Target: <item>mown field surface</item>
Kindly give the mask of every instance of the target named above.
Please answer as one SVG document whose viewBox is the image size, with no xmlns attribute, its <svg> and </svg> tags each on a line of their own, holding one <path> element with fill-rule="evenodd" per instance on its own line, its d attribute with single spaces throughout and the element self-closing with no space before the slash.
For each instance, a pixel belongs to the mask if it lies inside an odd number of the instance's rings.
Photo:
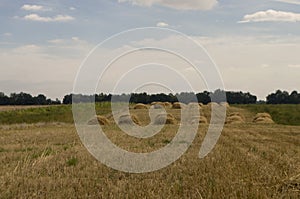
<svg viewBox="0 0 300 199">
<path fill-rule="evenodd" d="M 273 124 L 255 124 L 251 122 L 256 112 L 253 107 L 241 106 L 231 107 L 228 112 L 240 112 L 246 117 L 246 124 L 225 125 L 221 136 L 217 144 L 211 153 L 203 159 L 198 158 L 199 149 L 209 125 L 200 125 L 198 134 L 189 150 L 178 160 L 164 169 L 154 172 L 142 174 L 133 174 L 116 171 L 95 160 L 82 145 L 72 121 L 71 106 L 32 108 L 24 110 L 6 111 L 0 113 L 0 198 L 300 198 L 300 126 Z M 149 139 L 139 139 L 131 137 L 121 132 L 114 123 L 103 128 L 108 137 L 117 145 L 124 149 L 136 152 L 147 152 L 156 150 L 168 144 L 176 133 L 179 124 L 167 125 L 162 132 Z M 109 114 L 109 105 L 100 103 L 97 107 L 97 113 L 104 115 Z M 131 110 L 141 118 L 147 118 L 147 110 Z M 179 110 L 170 110 L 175 117 L 179 117 Z M 204 109 L 202 114 L 209 118 L 209 111 Z M 270 111 L 275 122 L 277 117 Z M 282 110 L 288 108 L 283 106 Z"/>
</svg>

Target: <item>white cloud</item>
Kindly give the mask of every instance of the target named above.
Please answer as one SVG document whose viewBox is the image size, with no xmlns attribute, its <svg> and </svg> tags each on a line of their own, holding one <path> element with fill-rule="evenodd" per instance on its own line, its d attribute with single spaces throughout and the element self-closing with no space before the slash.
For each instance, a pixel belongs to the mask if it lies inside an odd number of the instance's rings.
<svg viewBox="0 0 300 199">
<path fill-rule="evenodd" d="M 287 66 L 290 68 L 300 68 L 300 64 L 296 65 L 298 64 L 291 64 Z"/>
<path fill-rule="evenodd" d="M 117 1 L 121 3 L 125 2 L 129 2 L 134 5 L 144 6 L 146 7 L 150 7 L 154 5 L 157 5 L 166 7 L 179 10 L 209 10 L 213 8 L 218 2 L 217 0 L 119 0 Z"/>
<path fill-rule="evenodd" d="M 79 38 L 77 37 L 72 37 L 71 39 L 74 41 L 79 41 Z"/>
<path fill-rule="evenodd" d="M 75 7 L 71 7 L 70 6 L 69 10 L 73 11 L 77 9 Z"/>
<path fill-rule="evenodd" d="M 163 28 L 164 27 L 168 27 L 170 25 L 164 22 L 158 22 L 156 26 L 158 27 L 162 27 Z"/>
<path fill-rule="evenodd" d="M 244 16 L 242 21 L 239 21 L 239 23 L 258 22 L 300 22 L 300 14 L 298 13 L 289 12 L 270 10 L 266 10 L 268 11 L 260 11 L 253 14 L 246 15 Z"/>
<path fill-rule="evenodd" d="M 49 9 L 45 9 L 43 6 L 39 5 L 32 5 L 26 4 L 21 7 L 22 10 L 31 11 L 44 11 Z"/>
<path fill-rule="evenodd" d="M 23 19 L 31 21 L 48 22 L 66 22 L 74 20 L 75 19 L 71 16 L 67 15 L 59 15 L 52 17 L 44 17 L 40 16 L 37 14 L 30 14 L 25 16 L 24 15 Z"/>
<path fill-rule="evenodd" d="M 11 52 L 15 54 L 21 54 L 23 55 L 35 53 L 40 53 L 41 51 L 41 47 L 33 44 L 28 44 L 30 45 L 26 45 L 20 46 L 12 50 Z"/>
<path fill-rule="evenodd" d="M 269 68 L 271 66 L 268 64 L 262 64 L 261 67 L 264 68 Z"/>
<path fill-rule="evenodd" d="M 300 1 L 298 0 L 276 0 L 274 1 L 281 2 L 291 4 L 293 4 L 300 5 Z"/>
<path fill-rule="evenodd" d="M 71 45 L 73 43 L 78 43 L 85 44 L 88 42 L 84 40 L 82 40 L 78 37 L 72 37 L 68 39 L 58 39 L 60 38 L 56 39 L 48 40 L 47 42 L 51 44 L 53 44 L 57 46 L 58 45 Z"/>
<path fill-rule="evenodd" d="M 69 39 L 58 39 L 51 41 L 48 45 L 43 46 L 41 45 L 31 44 L 19 46 L 15 48 L 0 48 L 0 69 L 7 69 L 0 73 L 0 89 L 7 93 L 25 91 L 35 95 L 39 93 L 47 92 L 46 95 L 52 98 L 61 97 L 67 93 L 72 93 L 73 83 L 79 66 L 86 55 L 86 54 L 95 46 L 81 40 L 75 43 L 70 37 Z M 52 42 L 57 42 L 56 44 L 50 43 Z"/>
<path fill-rule="evenodd" d="M 52 39 L 54 40 L 49 40 L 48 43 L 55 44 L 60 44 L 64 43 L 65 40 L 61 39 Z"/>
<path fill-rule="evenodd" d="M 3 36 L 9 37 L 12 36 L 12 33 L 6 32 L 8 33 L 4 33 Z"/>
</svg>

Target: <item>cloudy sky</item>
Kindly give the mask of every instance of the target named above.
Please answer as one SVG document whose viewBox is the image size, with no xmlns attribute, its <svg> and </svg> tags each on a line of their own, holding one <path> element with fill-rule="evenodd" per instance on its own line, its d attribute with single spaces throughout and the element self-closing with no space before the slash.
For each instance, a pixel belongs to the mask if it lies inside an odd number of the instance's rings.
<svg viewBox="0 0 300 199">
<path fill-rule="evenodd" d="M 41 92 L 52 98 L 61 98 L 66 94 L 72 92 L 76 74 L 81 64 L 88 54 L 96 45 L 115 34 L 130 29 L 145 27 L 155 27 L 171 29 L 184 33 L 204 47 L 218 67 L 223 80 L 226 90 L 249 91 L 262 99 L 269 93 L 279 89 L 290 91 L 300 89 L 300 0 L 253 0 L 249 1 L 239 0 L 108 0 L 88 0 L 84 1 L 64 0 L 43 1 L 39 0 L 0 0 L 0 91 L 7 93 L 24 91 L 35 95 Z M 188 52 L 189 48 L 181 44 L 175 37 L 159 38 L 144 35 L 144 37 L 136 37 L 135 43 L 163 43 L 167 46 L 175 44 Z M 143 77 L 151 77 L 151 70 L 145 68 L 135 72 L 131 79 L 144 79 Z M 182 90 L 172 75 L 164 78 L 172 82 L 176 92 Z M 124 71 L 117 67 L 111 69 L 112 73 Z M 132 44 L 132 42 L 125 44 L 121 48 Z M 102 50 L 110 51 L 110 47 Z M 160 73 L 165 73 L 164 68 Z M 125 87 L 123 92 L 127 92 Z M 108 82 L 110 78 L 106 78 Z"/>
</svg>

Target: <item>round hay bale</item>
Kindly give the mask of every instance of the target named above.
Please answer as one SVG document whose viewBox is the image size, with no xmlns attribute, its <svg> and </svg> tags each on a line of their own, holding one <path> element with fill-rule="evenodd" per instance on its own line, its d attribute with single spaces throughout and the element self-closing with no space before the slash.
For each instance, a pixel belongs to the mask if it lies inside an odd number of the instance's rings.
<svg viewBox="0 0 300 199">
<path fill-rule="evenodd" d="M 172 108 L 172 104 L 169 102 L 165 102 L 163 103 L 165 108 Z"/>
<path fill-rule="evenodd" d="M 254 116 L 254 120 L 258 118 L 268 118 L 272 119 L 271 115 L 268 113 L 257 113 L 255 117 Z"/>
<path fill-rule="evenodd" d="M 221 102 L 220 105 L 225 107 L 228 108 L 230 107 L 229 103 L 227 102 Z"/>
<path fill-rule="evenodd" d="M 135 109 L 148 109 L 148 108 L 145 104 L 139 103 L 135 105 L 134 108 Z"/>
<path fill-rule="evenodd" d="M 173 124 L 176 124 L 176 120 L 174 116 L 171 114 L 160 114 L 156 116 L 154 122 L 155 125 Z"/>
<path fill-rule="evenodd" d="M 272 124 L 275 122 L 272 119 L 271 115 L 268 113 L 257 113 L 253 120 L 254 123 L 263 124 Z"/>
<path fill-rule="evenodd" d="M 108 119 L 106 117 L 102 116 L 96 116 L 96 117 L 92 119 L 89 121 L 88 120 L 88 125 L 99 125 L 97 124 L 104 125 L 109 125 L 110 123 Z"/>
<path fill-rule="evenodd" d="M 153 102 L 149 105 L 156 105 L 157 104 L 164 105 L 164 102 Z"/>
<path fill-rule="evenodd" d="M 228 117 L 226 121 L 226 124 L 238 124 L 245 123 L 244 119 L 238 115 L 235 115 Z"/>
<path fill-rule="evenodd" d="M 138 119 L 135 115 L 123 115 L 119 117 L 118 122 L 119 125 L 133 125 L 134 123 L 138 125 L 140 125 L 140 123 Z"/>
<path fill-rule="evenodd" d="M 215 102 L 209 102 L 207 105 L 207 107 L 212 108 L 212 106 L 219 106 L 219 104 Z"/>
<path fill-rule="evenodd" d="M 185 104 L 178 102 L 174 102 L 172 106 L 173 109 L 180 109 L 185 107 Z"/>
<path fill-rule="evenodd" d="M 154 109 L 162 109 L 166 106 L 163 105 L 165 104 L 161 102 L 156 102 L 153 106 Z"/>
<path fill-rule="evenodd" d="M 200 124 L 208 124 L 207 118 L 203 116 L 199 116 L 201 117 L 193 118 L 191 122 L 193 124 L 194 124 L 198 122 Z"/>
<path fill-rule="evenodd" d="M 237 116 L 241 118 L 245 121 L 245 116 L 242 114 L 238 112 L 232 112 L 234 113 L 230 113 L 228 117 L 230 117 Z"/>
<path fill-rule="evenodd" d="M 188 104 L 188 106 L 197 107 L 197 108 L 201 108 L 201 105 L 198 103 L 192 102 Z"/>
<path fill-rule="evenodd" d="M 261 124 L 274 124 L 274 122 L 271 118 L 265 117 L 258 117 L 260 118 L 255 118 L 257 119 L 253 120 L 254 123 Z"/>
</svg>

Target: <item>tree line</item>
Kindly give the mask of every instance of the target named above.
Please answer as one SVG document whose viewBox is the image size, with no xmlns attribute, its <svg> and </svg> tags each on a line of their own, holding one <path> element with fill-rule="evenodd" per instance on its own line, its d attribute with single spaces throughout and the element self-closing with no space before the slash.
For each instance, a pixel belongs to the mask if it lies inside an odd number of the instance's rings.
<svg viewBox="0 0 300 199">
<path fill-rule="evenodd" d="M 257 97 L 249 93 L 238 92 L 215 90 L 217 91 L 211 92 L 206 91 L 196 94 L 188 92 L 184 92 L 176 94 L 163 94 L 165 93 L 155 94 L 140 93 L 124 94 L 118 95 L 104 94 L 104 93 L 92 95 L 72 94 L 66 95 L 63 100 L 63 104 L 67 104 L 83 102 L 101 102 L 112 101 L 121 102 L 140 103 L 149 104 L 153 102 L 178 102 L 178 99 L 182 99 L 180 101 L 184 103 L 196 102 L 200 102 L 204 104 L 211 102 L 211 100 L 215 95 L 216 102 L 222 102 L 226 101 L 225 98 L 219 97 L 217 96 L 226 96 L 228 103 L 233 104 L 255 104 L 257 101 Z"/>
<path fill-rule="evenodd" d="M 27 93 L 22 92 L 18 93 L 11 93 L 10 96 L 6 96 L 3 92 L 0 92 L 0 105 L 47 105 L 62 104 L 60 103 L 62 102 L 57 99 L 54 101 L 50 99 L 48 99 L 45 95 L 41 94 L 37 95 L 38 96 L 33 96 Z"/>
<path fill-rule="evenodd" d="M 267 99 L 267 104 L 300 104 L 300 93 L 299 93 L 296 91 L 291 92 L 290 94 L 286 91 L 277 90 L 276 92 L 268 95 L 266 99 Z"/>
<path fill-rule="evenodd" d="M 300 104 L 300 94 L 296 91 L 289 93 L 286 91 L 277 90 L 276 92 L 270 94 L 266 97 L 266 101 L 257 101 L 257 97 L 248 92 L 238 92 L 217 90 L 213 92 L 206 91 L 195 94 L 193 93 L 185 92 L 174 94 L 163 94 L 165 93 L 153 94 L 141 93 L 123 94 L 115 95 L 102 93 L 93 95 L 73 94 L 68 94 L 63 97 L 62 103 L 59 99 L 54 100 L 48 99 L 45 95 L 41 94 L 34 96 L 27 93 L 22 92 L 18 93 L 13 93 L 7 96 L 2 92 L 0 92 L 0 105 L 44 105 L 65 104 L 69 104 L 83 102 L 108 102 L 112 100 L 120 102 L 141 103 L 148 104 L 152 102 L 176 102 L 180 99 L 184 99 L 183 101 L 184 103 L 195 102 L 200 102 L 204 104 L 209 103 L 214 96 L 221 96 L 225 94 L 229 104 L 254 104 L 258 103 L 277 104 Z M 217 102 L 222 102 L 223 100 L 217 98 Z"/>
</svg>

